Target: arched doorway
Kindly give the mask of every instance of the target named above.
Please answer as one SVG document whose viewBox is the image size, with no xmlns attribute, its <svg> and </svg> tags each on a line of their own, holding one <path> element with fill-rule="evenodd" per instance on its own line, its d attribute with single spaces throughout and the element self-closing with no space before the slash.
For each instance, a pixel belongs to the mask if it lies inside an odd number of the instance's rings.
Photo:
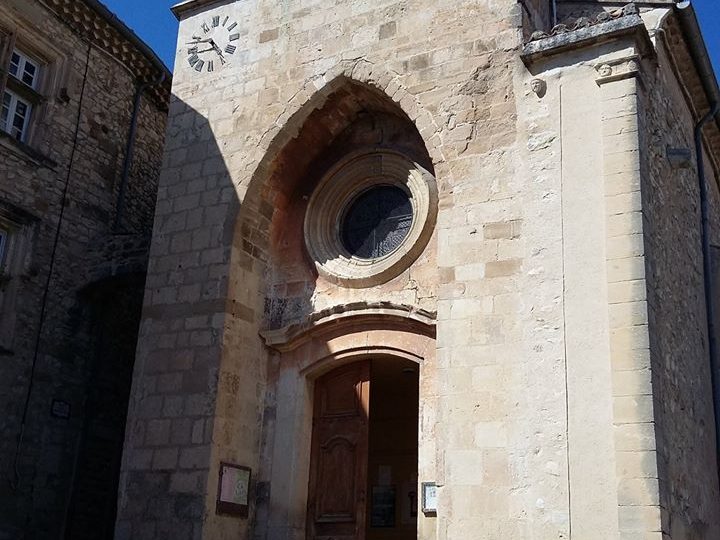
<svg viewBox="0 0 720 540">
<path fill-rule="evenodd" d="M 315 385 L 308 499 L 307 539 L 333 538 L 340 540 L 408 540 L 417 538 L 418 420 L 419 404 L 419 367 L 412 361 L 380 355 L 336 368 L 318 379 Z"/>
<path fill-rule="evenodd" d="M 346 414 L 366 423 L 362 439 L 350 432 L 348 444 L 363 444 L 363 456 L 358 469 L 351 465 L 360 495 L 352 491 L 350 502 L 325 507 L 328 514 L 350 514 L 354 523 L 347 534 L 338 529 L 325 538 L 349 539 L 394 539 L 425 538 L 434 525 L 432 518 L 416 512 L 405 498 L 421 482 L 437 479 L 437 460 L 435 454 L 437 382 L 435 356 L 436 352 L 434 314 L 404 306 L 386 303 L 361 306 L 343 306 L 317 314 L 301 325 L 263 333 L 266 344 L 274 351 L 272 361 L 278 368 L 264 445 L 268 454 L 267 481 L 270 488 L 266 505 L 257 511 L 267 515 L 266 538 L 313 538 L 310 521 L 316 518 L 312 491 L 311 468 L 316 478 L 318 466 L 310 463 L 320 439 L 313 437 L 318 418 L 323 412 L 320 403 L 329 397 L 339 404 L 331 408 L 329 416 Z M 373 485 L 381 487 L 375 491 L 378 510 L 383 500 L 389 498 L 387 487 L 395 486 L 394 513 L 385 510 L 384 515 L 390 513 L 398 527 L 371 526 Z M 349 461 L 346 446 L 332 449 L 338 455 L 336 469 Z M 341 389 L 339 397 L 323 395 L 323 386 Z M 391 432 L 393 436 L 403 431 L 402 444 L 382 433 Z M 332 439 L 335 431 L 323 442 L 345 444 Z M 406 410 L 394 419 L 402 404 Z M 397 461 L 403 462 L 403 471 L 397 470 Z M 392 422 L 401 423 L 402 428 L 393 427 Z M 363 384 L 368 384 L 364 399 Z M 357 506 L 361 497 L 365 506 Z M 336 473 L 328 477 L 337 481 Z"/>
</svg>

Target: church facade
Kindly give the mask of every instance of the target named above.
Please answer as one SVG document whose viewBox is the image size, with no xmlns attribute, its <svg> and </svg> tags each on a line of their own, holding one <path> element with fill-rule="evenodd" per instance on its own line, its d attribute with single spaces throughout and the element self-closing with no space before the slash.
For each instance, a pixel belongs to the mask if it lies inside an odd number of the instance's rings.
<svg viewBox="0 0 720 540">
<path fill-rule="evenodd" d="M 116 538 L 477 540 L 482 539 L 705 539 L 720 538 L 720 526 L 712 317 L 713 257 L 720 238 L 718 89 L 691 5 L 668 2 L 474 1 L 228 1 L 189 0 L 173 8 L 180 21 L 177 61 L 120 480 Z"/>
</svg>

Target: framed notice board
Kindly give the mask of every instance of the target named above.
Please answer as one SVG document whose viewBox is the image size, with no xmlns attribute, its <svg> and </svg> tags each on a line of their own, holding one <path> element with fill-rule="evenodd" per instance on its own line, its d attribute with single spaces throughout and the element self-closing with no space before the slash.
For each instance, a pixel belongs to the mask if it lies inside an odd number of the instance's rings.
<svg viewBox="0 0 720 540">
<path fill-rule="evenodd" d="M 251 469 L 247 467 L 221 462 L 220 464 L 216 513 L 234 516 L 244 518 L 248 518 L 250 484 L 251 476 Z"/>
</svg>

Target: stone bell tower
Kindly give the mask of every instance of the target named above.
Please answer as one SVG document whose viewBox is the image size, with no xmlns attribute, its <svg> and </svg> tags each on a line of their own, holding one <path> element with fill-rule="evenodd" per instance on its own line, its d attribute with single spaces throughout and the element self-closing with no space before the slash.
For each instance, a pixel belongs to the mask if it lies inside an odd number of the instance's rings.
<svg viewBox="0 0 720 540">
<path fill-rule="evenodd" d="M 615 8 L 604 2 L 566 3 L 458 0 L 188 1 L 174 7 L 180 26 L 173 95 L 121 482 L 117 538 L 397 539 L 401 540 L 715 538 L 720 534 L 710 367 L 707 351 L 693 128 L 717 91 L 697 50 L 695 17 L 671 5 Z M 706 179 L 717 202 L 718 126 L 712 122 L 705 129 Z M 676 168 L 665 156 L 667 147 L 689 151 L 686 168 Z"/>
</svg>

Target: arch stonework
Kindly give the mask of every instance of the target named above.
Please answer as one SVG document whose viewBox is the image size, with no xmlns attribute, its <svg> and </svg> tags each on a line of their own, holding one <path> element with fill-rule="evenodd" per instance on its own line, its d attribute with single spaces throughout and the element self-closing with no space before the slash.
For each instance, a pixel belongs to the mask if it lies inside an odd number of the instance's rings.
<svg viewBox="0 0 720 540">
<path fill-rule="evenodd" d="M 402 83 L 399 75 L 393 73 L 382 64 L 364 58 L 338 63 L 326 72 L 309 79 L 287 104 L 272 126 L 263 135 L 257 145 L 254 160 L 258 165 L 249 182 L 248 187 L 260 177 L 267 173 L 267 168 L 291 138 L 296 136 L 312 111 L 320 107 L 329 96 L 349 81 L 367 85 L 383 93 L 399 107 L 415 124 L 436 166 L 446 162 L 441 130 L 419 96 L 412 95 Z"/>
<path fill-rule="evenodd" d="M 412 95 L 403 84 L 399 75 L 392 72 L 382 63 L 376 63 L 363 58 L 358 60 L 340 62 L 325 72 L 307 80 L 302 88 L 293 95 L 275 121 L 262 135 L 252 151 L 234 168 L 248 172 L 252 171 L 248 176 L 240 175 L 240 181 L 235 187 L 241 201 L 236 220 L 236 233 L 248 219 L 248 214 L 257 211 L 260 202 L 257 195 L 266 184 L 272 173 L 271 169 L 274 162 L 289 142 L 297 136 L 312 112 L 321 108 L 330 96 L 346 85 L 353 83 L 363 85 L 381 93 L 412 121 L 422 139 L 435 167 L 437 177 L 442 176 L 452 180 L 452 170 L 447 164 L 446 150 L 442 137 L 442 130 L 421 100 L 421 96 Z"/>
<path fill-rule="evenodd" d="M 235 220 L 235 226 L 230 265 L 232 269 L 242 269 L 236 277 L 231 276 L 228 298 L 232 299 L 237 297 L 232 288 L 240 282 L 248 289 L 257 266 L 245 258 L 245 253 L 255 260 L 267 261 L 265 250 L 267 239 L 265 229 L 270 227 L 271 218 L 262 208 L 263 192 L 272 176 L 272 166 L 291 140 L 297 137 L 311 114 L 322 107 L 330 96 L 342 88 L 352 84 L 360 84 L 380 93 L 412 122 L 422 140 L 436 170 L 435 176 L 452 178 L 452 172 L 447 163 L 440 129 L 433 117 L 417 96 L 410 94 L 401 82 L 399 76 L 381 65 L 362 59 L 339 63 L 324 73 L 307 81 L 301 90 L 295 93 L 271 127 L 267 129 L 258 142 L 251 157 L 246 160 L 244 170 L 253 169 L 252 175 L 240 177 L 247 180 L 235 186 L 240 201 Z M 262 302 L 262 297 L 248 298 L 246 293 L 245 298 L 256 305 L 249 308 L 259 310 Z M 246 238 L 250 232 L 255 238 Z M 266 244 L 258 247 L 258 243 Z"/>
<path fill-rule="evenodd" d="M 386 69 L 382 64 L 377 64 L 364 59 L 340 62 L 324 73 L 307 81 L 303 88 L 295 93 L 275 122 L 261 137 L 248 164 L 257 163 L 246 183 L 237 185 L 236 190 L 240 200 L 236 216 L 230 263 L 231 273 L 228 291 L 229 313 L 236 314 L 236 307 L 262 312 L 263 284 L 256 278 L 268 268 L 259 268 L 268 262 L 266 229 L 271 227 L 272 218 L 262 207 L 263 192 L 272 176 L 272 165 L 293 138 L 297 137 L 311 113 L 321 108 L 328 98 L 342 88 L 354 84 L 363 85 L 378 92 L 411 122 L 422 140 L 436 170 L 436 178 L 443 174 L 451 179 L 452 173 L 446 162 L 440 128 L 419 98 L 410 94 L 400 81 L 399 76 Z"/>
</svg>

